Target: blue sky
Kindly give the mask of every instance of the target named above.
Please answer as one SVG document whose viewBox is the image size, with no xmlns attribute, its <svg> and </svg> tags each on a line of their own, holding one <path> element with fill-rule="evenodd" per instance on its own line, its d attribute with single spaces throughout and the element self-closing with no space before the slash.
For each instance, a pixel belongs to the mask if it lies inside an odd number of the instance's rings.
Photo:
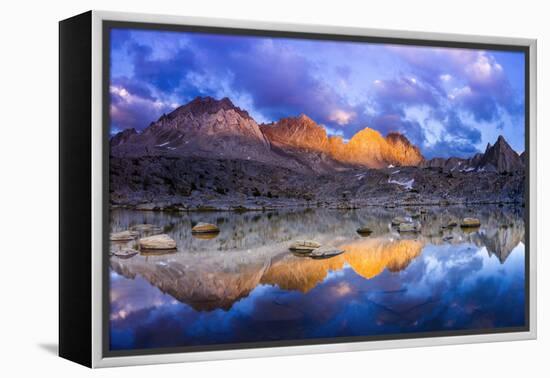
<svg viewBox="0 0 550 378">
<path fill-rule="evenodd" d="M 384 135 L 392 131 L 402 132 L 428 157 L 469 156 L 484 149 L 502 134 L 517 152 L 524 151 L 524 53 L 345 42 L 142 30 L 112 29 L 111 34 L 111 133 L 127 128 L 143 129 L 162 115 L 198 96 L 227 97 L 236 105 L 248 111 L 258 123 L 269 122 L 303 113 L 325 127 L 329 135 L 340 135 L 346 140 L 365 127 L 376 129 Z"/>
</svg>

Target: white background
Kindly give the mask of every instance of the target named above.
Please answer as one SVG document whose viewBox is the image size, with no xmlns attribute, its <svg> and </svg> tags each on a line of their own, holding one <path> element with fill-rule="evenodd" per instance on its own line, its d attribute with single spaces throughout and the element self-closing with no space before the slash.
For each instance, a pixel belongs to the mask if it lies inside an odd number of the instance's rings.
<svg viewBox="0 0 550 378">
<path fill-rule="evenodd" d="M 19 1 L 2 1 L 0 31 L 0 89 L 1 103 L 0 132 L 0 202 L 2 206 L 0 212 L 0 289 L 0 375 L 4 377 L 41 375 L 63 377 L 97 376 L 110 377 L 126 374 L 136 377 L 207 377 L 211 376 L 268 377 L 324 377 L 353 376 L 492 377 L 549 376 L 550 353 L 547 290 L 549 283 L 544 239 L 546 210 L 545 191 L 549 190 L 547 170 L 550 162 L 550 151 L 546 143 L 539 143 L 539 219 L 538 314 L 539 340 L 531 341 L 318 355 L 110 369 L 92 371 L 56 357 L 57 332 L 58 162 L 58 21 L 89 9 L 112 10 L 335 25 L 537 38 L 539 42 L 539 90 L 538 94 L 539 140 L 550 140 L 548 128 L 549 79 L 546 43 L 550 43 L 549 11 L 543 8 L 545 1 L 465 0 L 446 1 L 404 0 L 352 1 L 342 0 L 306 2 L 297 0 L 253 1 L 235 0 L 171 1 L 160 0 L 94 1 Z"/>
</svg>

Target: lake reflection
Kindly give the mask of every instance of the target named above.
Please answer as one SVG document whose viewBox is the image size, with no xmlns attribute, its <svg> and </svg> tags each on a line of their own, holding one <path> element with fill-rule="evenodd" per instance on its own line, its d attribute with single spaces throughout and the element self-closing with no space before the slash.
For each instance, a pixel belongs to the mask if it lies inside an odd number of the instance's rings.
<svg viewBox="0 0 550 378">
<path fill-rule="evenodd" d="M 434 207 L 421 217 L 422 233 L 414 235 L 400 235 L 390 225 L 393 216 L 408 214 L 404 209 L 385 210 L 376 208 L 347 211 L 320 209 L 290 212 L 248 212 L 168 213 L 113 210 L 111 216 L 111 232 L 121 231 L 137 224 L 154 224 L 177 241 L 178 252 L 164 255 L 138 255 L 126 259 L 110 257 L 111 308 L 110 343 L 112 350 L 169 347 L 346 336 L 364 336 L 385 334 L 524 326 L 524 270 L 525 264 L 523 208 L 473 207 L 475 208 Z M 289 243 L 298 239 L 311 239 L 343 249 L 345 253 L 328 259 L 318 260 L 293 255 L 288 250 Z M 221 232 L 212 238 L 196 238 L 191 235 L 191 226 L 200 221 L 218 224 Z M 475 230 L 445 229 L 441 227 L 467 216 L 480 218 L 482 226 Z M 374 232 L 363 238 L 354 231 L 360 226 L 369 226 Z M 114 250 L 126 245 L 113 243 Z"/>
</svg>

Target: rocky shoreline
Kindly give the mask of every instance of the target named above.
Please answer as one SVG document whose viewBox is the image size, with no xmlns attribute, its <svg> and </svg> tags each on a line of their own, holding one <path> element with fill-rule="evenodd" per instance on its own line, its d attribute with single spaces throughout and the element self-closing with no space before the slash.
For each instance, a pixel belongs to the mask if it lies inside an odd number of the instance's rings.
<svg viewBox="0 0 550 378">
<path fill-rule="evenodd" d="M 524 205 L 525 191 L 525 175 L 522 171 L 512 173 L 448 171 L 442 168 L 399 167 L 380 169 L 357 168 L 325 175 L 299 173 L 291 170 L 258 162 L 196 158 L 191 157 L 174 159 L 166 157 L 153 156 L 140 158 L 111 158 L 110 203 L 113 208 L 123 208 L 147 211 L 262 211 L 280 209 L 326 208 L 347 209 L 370 207 L 406 207 L 505 204 Z"/>
<path fill-rule="evenodd" d="M 171 212 L 233 212 L 237 213 L 248 212 L 262 212 L 278 210 L 295 210 L 297 211 L 318 208 L 322 208 L 340 210 L 350 210 L 370 208 L 384 208 L 388 209 L 397 208 L 416 208 L 421 209 L 433 207 L 472 206 L 485 206 L 494 205 L 503 206 L 508 205 L 524 207 L 524 202 L 520 201 L 471 201 L 467 202 L 434 202 L 381 204 L 383 205 L 353 203 L 355 204 L 342 204 L 336 202 L 314 207 L 305 203 L 294 202 L 259 204 L 221 204 L 202 205 L 194 206 L 156 202 L 136 205 L 111 205 L 110 209 L 124 209 L 140 211 Z"/>
</svg>

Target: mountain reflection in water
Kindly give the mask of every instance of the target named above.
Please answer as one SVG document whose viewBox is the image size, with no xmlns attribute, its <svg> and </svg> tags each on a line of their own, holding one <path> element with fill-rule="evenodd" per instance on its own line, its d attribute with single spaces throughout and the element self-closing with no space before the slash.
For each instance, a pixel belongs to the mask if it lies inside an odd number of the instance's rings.
<svg viewBox="0 0 550 378">
<path fill-rule="evenodd" d="M 419 219 L 423 228 L 420 234 L 400 235 L 391 228 L 391 219 L 397 215 L 407 215 L 404 209 L 368 209 L 345 211 L 323 209 L 239 214 L 227 212 L 190 213 L 168 213 L 113 210 L 111 214 L 111 232 L 122 231 L 134 225 L 146 223 L 159 226 L 177 242 L 178 251 L 172 254 L 148 256 L 138 255 L 128 259 L 111 257 L 111 309 L 110 346 L 114 350 L 333 337 L 520 326 L 524 325 L 524 234 L 523 209 L 484 206 L 472 208 L 431 208 Z M 293 255 L 288 250 L 289 243 L 299 239 L 310 239 L 343 249 L 345 253 L 328 259 L 318 260 Z M 222 231 L 214 238 L 194 238 L 190 232 L 192 225 L 200 221 L 216 223 Z M 482 226 L 469 232 L 456 227 L 449 229 L 441 227 L 467 216 L 480 218 Z M 365 225 L 374 231 L 369 237 L 361 237 L 354 230 Z M 113 243 L 114 250 L 126 245 Z"/>
</svg>

